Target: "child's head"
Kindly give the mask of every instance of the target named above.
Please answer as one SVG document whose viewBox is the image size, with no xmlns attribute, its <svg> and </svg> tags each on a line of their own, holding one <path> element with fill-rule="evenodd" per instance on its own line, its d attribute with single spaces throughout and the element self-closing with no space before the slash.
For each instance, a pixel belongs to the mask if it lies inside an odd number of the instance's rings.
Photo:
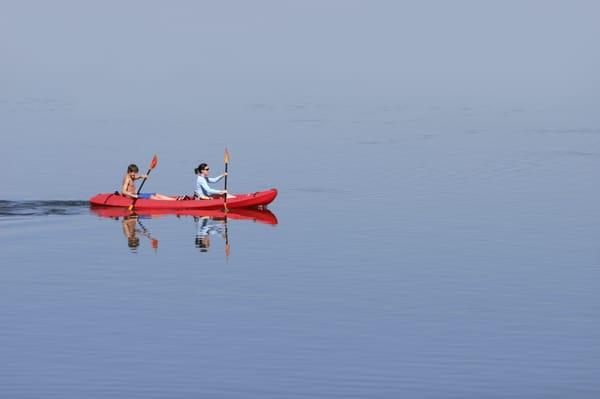
<svg viewBox="0 0 600 399">
<path fill-rule="evenodd" d="M 127 168 L 127 173 L 137 173 L 139 170 L 136 164 L 130 164 Z"/>
</svg>

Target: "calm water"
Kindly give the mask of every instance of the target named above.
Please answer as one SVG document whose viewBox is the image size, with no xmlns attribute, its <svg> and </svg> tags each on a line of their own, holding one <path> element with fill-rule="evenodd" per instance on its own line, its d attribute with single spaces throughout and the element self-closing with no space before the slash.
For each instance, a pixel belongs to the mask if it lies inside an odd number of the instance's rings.
<svg viewBox="0 0 600 399">
<path fill-rule="evenodd" d="M 9 99 L 0 105 L 5 128 L 13 133 L 10 145 L 0 147 L 2 192 L 0 207 L 0 398 L 192 398 L 302 398 L 307 397 L 372 398 L 595 398 L 599 396 L 600 344 L 600 221 L 598 180 L 600 167 L 600 115 L 594 106 L 539 103 L 481 105 L 462 101 L 298 102 L 257 101 L 213 108 L 200 115 L 172 111 L 96 115 L 66 101 L 31 99 L 24 104 Z M 160 161 L 146 188 L 171 194 L 192 191 L 194 166 L 206 160 L 218 174 L 225 145 L 231 151 L 230 184 L 235 193 L 277 186 L 281 193 L 267 213 L 250 218 L 101 215 L 88 207 L 86 199 L 98 192 L 114 191 L 130 161 L 144 169 L 155 151 Z M 132 131 L 140 142 L 127 143 Z"/>
</svg>

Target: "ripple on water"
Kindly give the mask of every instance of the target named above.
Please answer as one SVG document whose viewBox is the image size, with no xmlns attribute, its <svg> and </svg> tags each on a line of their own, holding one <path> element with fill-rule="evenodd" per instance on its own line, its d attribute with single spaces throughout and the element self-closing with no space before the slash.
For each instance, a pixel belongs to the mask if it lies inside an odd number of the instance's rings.
<svg viewBox="0 0 600 399">
<path fill-rule="evenodd" d="M 89 201 L 59 200 L 44 200 L 22 201 L 14 201 L 0 200 L 0 217 L 23 216 L 36 216 L 59 215 L 76 215 L 86 213 L 89 207 Z"/>
</svg>

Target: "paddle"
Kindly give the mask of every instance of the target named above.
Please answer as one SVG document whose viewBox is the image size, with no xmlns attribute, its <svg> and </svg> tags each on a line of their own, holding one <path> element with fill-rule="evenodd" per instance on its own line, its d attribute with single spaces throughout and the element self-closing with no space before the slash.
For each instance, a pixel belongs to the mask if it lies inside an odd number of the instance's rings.
<svg viewBox="0 0 600 399">
<path fill-rule="evenodd" d="M 227 213 L 225 213 L 225 250 L 226 258 L 228 261 L 230 254 L 229 236 L 228 233 L 228 226 Z"/>
<path fill-rule="evenodd" d="M 148 170 L 145 177 L 140 185 L 139 189 L 138 189 L 136 194 L 139 195 L 143 186 L 145 183 L 149 174 L 157 165 L 158 159 L 156 154 L 155 153 L 152 159 Z M 129 211 L 133 210 L 138 199 L 138 197 L 134 198 L 133 202 L 129 207 Z"/>
<path fill-rule="evenodd" d="M 226 239 L 225 248 L 225 252 L 227 260 L 229 259 L 230 251 L 229 238 L 228 234 L 227 205 L 227 191 L 224 195 L 225 222 L 225 241 Z M 229 154 L 227 148 L 225 148 L 224 156 L 225 170 L 226 176 L 225 174 L 224 188 L 225 192 L 227 190 L 228 172 Z"/>
<path fill-rule="evenodd" d="M 224 186 L 224 190 L 227 191 L 227 187 L 228 175 L 227 176 L 228 171 L 229 155 L 227 148 L 225 148 L 224 156 L 225 170 L 226 175 L 225 176 Z M 227 192 L 225 192 L 223 197 L 224 199 L 224 208 L 227 213 Z"/>
</svg>

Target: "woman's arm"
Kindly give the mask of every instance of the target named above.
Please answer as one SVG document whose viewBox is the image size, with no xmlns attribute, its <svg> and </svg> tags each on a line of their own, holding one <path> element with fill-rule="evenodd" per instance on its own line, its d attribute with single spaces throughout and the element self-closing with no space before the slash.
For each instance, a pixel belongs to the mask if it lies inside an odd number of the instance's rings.
<svg viewBox="0 0 600 399">
<path fill-rule="evenodd" d="M 198 185 L 200 185 L 202 190 L 202 193 L 208 195 L 222 194 L 223 193 L 221 190 L 217 190 L 210 187 L 207 182 L 205 178 L 199 178 L 198 181 Z"/>
<path fill-rule="evenodd" d="M 196 186 L 196 192 L 197 190 L 199 194 L 211 195 L 218 194 L 222 194 L 221 190 L 214 190 L 216 189 L 210 187 L 206 181 L 208 179 L 202 178 L 204 177 L 199 177 L 198 179 L 198 183 Z"/>
<path fill-rule="evenodd" d="M 227 175 L 227 173 L 224 173 L 217 177 L 209 177 L 207 178 L 210 183 L 215 183 L 219 181 Z"/>
</svg>

